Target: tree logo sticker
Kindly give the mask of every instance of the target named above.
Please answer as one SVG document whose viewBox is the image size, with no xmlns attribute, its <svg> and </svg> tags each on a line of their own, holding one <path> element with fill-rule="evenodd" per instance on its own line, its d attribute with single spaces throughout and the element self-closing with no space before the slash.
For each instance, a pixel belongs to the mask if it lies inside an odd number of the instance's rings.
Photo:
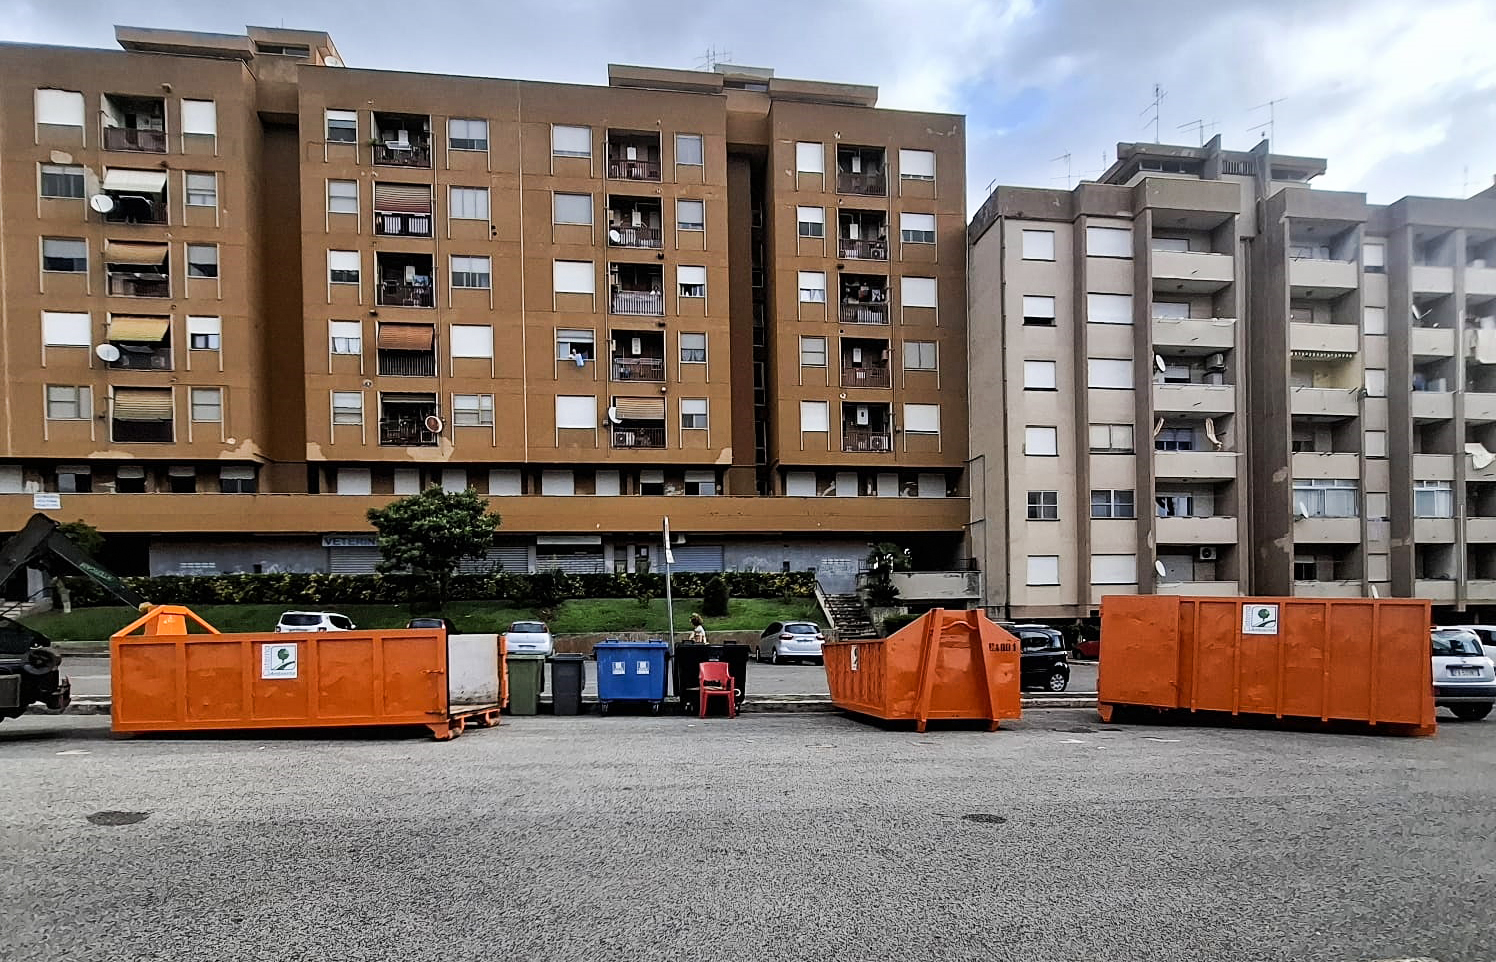
<svg viewBox="0 0 1496 962">
<path fill-rule="evenodd" d="M 298 677 L 298 645 L 294 643 L 275 643 L 262 645 L 262 679 L 294 679 Z"/>
<path fill-rule="evenodd" d="M 1243 615 L 1242 634 L 1275 635 L 1279 634 L 1279 606 L 1275 604 L 1249 603 L 1243 606 Z"/>
</svg>

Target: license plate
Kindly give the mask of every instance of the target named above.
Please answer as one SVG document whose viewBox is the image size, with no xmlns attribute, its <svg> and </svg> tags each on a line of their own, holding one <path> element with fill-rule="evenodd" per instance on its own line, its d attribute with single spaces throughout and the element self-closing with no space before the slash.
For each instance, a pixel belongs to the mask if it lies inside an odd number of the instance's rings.
<svg viewBox="0 0 1496 962">
<path fill-rule="evenodd" d="M 1462 677 L 1469 676 L 1478 676 L 1481 670 L 1477 667 L 1450 667 L 1448 670 L 1450 675 Z"/>
</svg>

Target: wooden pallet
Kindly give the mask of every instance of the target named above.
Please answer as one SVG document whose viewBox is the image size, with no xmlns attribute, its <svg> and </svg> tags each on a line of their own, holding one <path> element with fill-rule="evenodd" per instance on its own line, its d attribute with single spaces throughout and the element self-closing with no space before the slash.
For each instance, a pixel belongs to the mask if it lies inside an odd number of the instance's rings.
<svg viewBox="0 0 1496 962">
<path fill-rule="evenodd" d="M 466 728 L 490 728 L 500 725 L 501 706 L 497 703 L 479 705 L 462 706 L 452 711 L 444 721 L 428 723 L 427 727 L 431 730 L 436 740 L 452 740 L 461 735 Z"/>
</svg>

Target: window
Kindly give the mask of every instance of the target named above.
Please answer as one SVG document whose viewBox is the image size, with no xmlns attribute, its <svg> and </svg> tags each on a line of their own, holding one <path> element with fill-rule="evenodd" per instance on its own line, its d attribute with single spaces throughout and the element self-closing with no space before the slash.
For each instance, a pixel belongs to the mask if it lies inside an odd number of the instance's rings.
<svg viewBox="0 0 1496 962">
<path fill-rule="evenodd" d="M 523 494 L 523 486 L 521 472 L 515 469 L 495 469 L 489 471 L 489 495 L 494 496 L 517 496 Z"/>
<path fill-rule="evenodd" d="M 706 429 L 708 425 L 708 399 L 681 399 L 682 429 Z"/>
<path fill-rule="evenodd" d="M 1093 585 L 1120 585 L 1137 583 L 1137 575 L 1136 554 L 1093 554 L 1091 558 L 1091 575 L 1090 580 Z"/>
<path fill-rule="evenodd" d="M 1104 389 L 1128 389 L 1134 387 L 1132 369 L 1133 365 L 1130 360 L 1089 358 L 1087 362 L 1088 387 Z"/>
<path fill-rule="evenodd" d="M 1131 453 L 1133 449 L 1133 426 L 1124 424 L 1090 424 L 1089 429 L 1089 444 L 1091 453 Z"/>
<path fill-rule="evenodd" d="M 190 393 L 191 411 L 191 420 L 195 422 L 210 423 L 222 422 L 222 388 L 192 388 Z"/>
<path fill-rule="evenodd" d="M 361 392 L 332 392 L 333 425 L 361 425 L 363 421 L 363 396 Z"/>
<path fill-rule="evenodd" d="M 678 199 L 676 217 L 678 230 L 686 230 L 699 231 L 704 230 L 704 202 L 700 200 Z"/>
<path fill-rule="evenodd" d="M 1049 391 L 1056 390 L 1056 362 L 1049 360 L 1024 360 L 1023 365 L 1023 371 L 1024 375 L 1023 384 L 1025 390 L 1042 390 Z"/>
<path fill-rule="evenodd" d="M 1087 320 L 1092 323 L 1121 324 L 1132 324 L 1132 295 L 1089 293 L 1087 297 Z"/>
<path fill-rule="evenodd" d="M 1025 433 L 1024 454 L 1031 456 L 1057 456 L 1057 431 L 1056 427 L 1040 426 L 1026 426 Z"/>
<path fill-rule="evenodd" d="M 338 468 L 335 485 L 337 495 L 369 495 L 372 491 L 371 470 L 367 468 Z"/>
<path fill-rule="evenodd" d="M 591 225 L 593 221 L 592 195 L 586 194 L 554 193 L 553 198 L 553 223 L 558 224 Z"/>
<path fill-rule="evenodd" d="M 357 115 L 355 111 L 347 110 L 334 110 L 328 109 L 325 114 L 326 120 L 326 140 L 330 143 L 347 143 L 352 144 L 357 142 Z"/>
<path fill-rule="evenodd" d="M 1132 258 L 1132 230 L 1127 228 L 1089 227 L 1086 230 L 1086 252 L 1088 256 L 1123 258 Z"/>
<path fill-rule="evenodd" d="M 459 187 L 453 186 L 450 192 L 449 217 L 456 219 L 466 219 L 489 220 L 489 193 L 487 188 Z"/>
<path fill-rule="evenodd" d="M 68 238 L 42 238 L 42 265 L 44 271 L 57 272 L 86 272 L 88 268 L 87 246 L 85 240 Z"/>
<path fill-rule="evenodd" d="M 903 347 L 904 367 L 905 371 L 934 371 L 938 369 L 938 352 L 937 343 L 932 341 L 905 341 Z"/>
<path fill-rule="evenodd" d="M 936 220 L 933 214 L 903 212 L 900 216 L 901 239 L 905 243 L 935 243 Z"/>
<path fill-rule="evenodd" d="M 1027 260 L 1055 261 L 1055 232 L 1048 230 L 1023 230 L 1021 234 L 1022 248 L 1022 259 Z"/>
<path fill-rule="evenodd" d="M 820 207 L 814 207 L 798 206 L 797 213 L 798 236 L 810 238 L 824 238 L 824 209 Z"/>
<path fill-rule="evenodd" d="M 595 272 L 593 263 L 589 261 L 570 261 L 556 260 L 553 265 L 553 281 L 555 293 L 575 293 L 591 295 L 595 293 Z"/>
<path fill-rule="evenodd" d="M 1190 240 L 1186 237 L 1153 236 L 1150 240 L 1150 247 L 1151 251 L 1168 252 L 1190 252 Z"/>
<path fill-rule="evenodd" d="M 801 336 L 800 341 L 800 357 L 802 366 L 811 367 L 825 367 L 827 363 L 827 339 L 822 337 Z"/>
<path fill-rule="evenodd" d="M 84 175 L 82 166 L 47 164 L 42 164 L 41 169 L 41 197 L 49 198 L 80 199 L 84 197 Z"/>
<path fill-rule="evenodd" d="M 1365 432 L 1364 449 L 1367 458 L 1386 458 L 1388 453 L 1387 444 L 1387 432 L 1383 430 L 1369 430 Z"/>
<path fill-rule="evenodd" d="M 1386 309 L 1382 307 L 1364 307 L 1363 312 L 1363 329 L 1365 334 L 1387 334 Z"/>
<path fill-rule="evenodd" d="M 592 330 L 559 329 L 556 334 L 558 360 L 575 362 L 579 368 L 595 357 L 595 338 Z"/>
<path fill-rule="evenodd" d="M 1154 319 L 1164 319 L 1185 320 L 1190 318 L 1190 304 L 1185 301 L 1177 301 L 1155 300 L 1152 305 L 1151 314 Z"/>
<path fill-rule="evenodd" d="M 902 278 L 900 282 L 904 308 L 926 308 L 933 309 L 937 307 L 937 283 L 935 278 L 907 276 Z"/>
<path fill-rule="evenodd" d="M 92 491 L 92 479 L 91 468 L 86 465 L 60 465 L 56 470 L 57 490 L 62 493 L 88 493 Z"/>
<path fill-rule="evenodd" d="M 1135 517 L 1135 502 L 1133 490 L 1092 489 L 1091 494 L 1091 519 L 1130 519 Z"/>
<path fill-rule="evenodd" d="M 358 284 L 360 280 L 360 254 L 356 251 L 330 251 L 328 253 L 329 279 L 330 283 Z"/>
<path fill-rule="evenodd" d="M 349 180 L 328 180 L 327 185 L 328 194 L 327 201 L 329 213 L 337 213 L 358 214 L 358 182 Z"/>
<path fill-rule="evenodd" d="M 1385 273 L 1386 251 L 1385 242 L 1368 240 L 1363 243 L 1363 267 L 1367 273 Z"/>
<path fill-rule="evenodd" d="M 1294 514 L 1298 517 L 1316 518 L 1323 517 L 1353 518 L 1357 516 L 1357 483 L 1353 480 L 1297 480 L 1293 482 Z"/>
<path fill-rule="evenodd" d="M 561 156 L 591 158 L 591 129 L 587 127 L 552 125 L 552 150 L 554 155 Z"/>
<path fill-rule="evenodd" d="M 1387 393 L 1387 371 L 1383 369 L 1365 369 L 1365 390 L 1368 397 L 1385 397 Z"/>
<path fill-rule="evenodd" d="M 362 351 L 361 330 L 361 321 L 330 321 L 329 325 L 330 347 L 331 353 L 335 355 L 360 355 Z"/>
<path fill-rule="evenodd" d="M 86 313 L 44 312 L 42 314 L 43 333 L 45 346 L 72 347 L 91 347 L 91 316 Z"/>
<path fill-rule="evenodd" d="M 597 425 L 596 396 L 571 396 L 557 395 L 556 400 L 556 421 L 558 429 L 595 429 Z"/>
<path fill-rule="evenodd" d="M 35 122 L 42 125 L 83 127 L 85 119 L 85 103 L 83 94 L 79 92 L 42 88 L 34 91 Z"/>
<path fill-rule="evenodd" d="M 491 285 L 491 265 L 490 258 L 486 256 L 463 256 L 453 255 L 451 259 L 451 275 L 453 288 L 488 290 Z"/>
<path fill-rule="evenodd" d="M 675 139 L 675 156 L 677 165 L 687 165 L 700 166 L 704 164 L 703 138 L 698 134 L 676 134 Z"/>
<path fill-rule="evenodd" d="M 455 150 L 484 151 L 488 150 L 488 122 L 484 119 L 453 118 L 448 121 L 448 137 L 450 147 Z"/>
<path fill-rule="evenodd" d="M 799 302 L 822 303 L 826 302 L 826 276 L 824 272 L 812 271 L 798 271 Z"/>
<path fill-rule="evenodd" d="M 1195 433 L 1194 428 L 1166 427 L 1159 430 L 1155 435 L 1155 451 L 1195 451 Z"/>
<path fill-rule="evenodd" d="M 494 357 L 492 327 L 488 325 L 467 325 L 455 324 L 450 327 L 449 339 L 451 344 L 451 353 L 453 358 L 475 358 L 490 359 Z"/>
<path fill-rule="evenodd" d="M 221 349 L 221 317 L 189 316 L 186 322 L 189 345 L 189 350 L 210 350 L 215 351 Z"/>
<path fill-rule="evenodd" d="M 824 401 L 800 401 L 800 428 L 802 432 L 829 432 L 829 418 L 828 403 Z"/>
<path fill-rule="evenodd" d="M 677 267 L 678 295 L 683 298 L 704 298 L 706 294 L 706 268 L 702 266 L 694 266 L 682 265 Z"/>
<path fill-rule="evenodd" d="M 1311 581 L 1318 580 L 1318 559 L 1313 556 L 1295 555 L 1293 561 L 1294 581 Z"/>
<path fill-rule="evenodd" d="M 452 407 L 453 424 L 459 427 L 474 426 L 486 427 L 494 425 L 494 396 L 489 394 L 458 394 L 453 396 Z"/>
<path fill-rule="evenodd" d="M 715 472 L 710 470 L 685 471 L 685 486 L 686 494 L 692 496 L 715 496 L 717 492 Z"/>
<path fill-rule="evenodd" d="M 254 467 L 222 467 L 220 471 L 220 492 L 227 494 L 252 494 L 257 492 L 256 474 Z"/>
<path fill-rule="evenodd" d="M 1050 555 L 1029 555 L 1027 559 L 1026 585 L 1033 586 L 1051 586 L 1060 584 L 1059 573 L 1059 557 Z"/>
<path fill-rule="evenodd" d="M 89 387 L 63 386 L 50 386 L 46 388 L 47 406 L 47 419 L 52 420 L 90 420 L 92 416 L 91 394 Z"/>
<path fill-rule="evenodd" d="M 680 338 L 680 363 L 705 363 L 707 359 L 707 335 L 703 333 L 681 333 Z"/>
<path fill-rule="evenodd" d="M 1058 520 L 1058 491 L 1028 491 L 1027 496 L 1027 519 L 1033 521 L 1053 521 Z"/>
<path fill-rule="evenodd" d="M 210 100 L 200 100 L 182 99 L 181 106 L 182 133 L 190 135 L 216 136 L 216 104 Z"/>
<path fill-rule="evenodd" d="M 818 142 L 796 142 L 796 173 L 824 173 L 824 152 L 823 145 Z"/>
<path fill-rule="evenodd" d="M 217 278 L 219 274 L 219 254 L 217 245 L 188 244 L 186 248 L 187 260 L 187 273 L 189 278 Z"/>
<path fill-rule="evenodd" d="M 1056 300 L 1054 296 L 1024 295 L 1023 303 L 1024 324 L 1029 325 L 1054 326 L 1056 314 Z"/>
<path fill-rule="evenodd" d="M 216 207 L 217 201 L 217 177 L 216 173 L 187 172 L 185 176 L 186 186 L 186 202 L 187 206 Z"/>
<path fill-rule="evenodd" d="M 940 434 L 940 408 L 938 404 L 904 403 L 904 425 L 906 434 Z"/>
<path fill-rule="evenodd" d="M 898 160 L 901 179 L 934 181 L 935 177 L 935 155 L 933 151 L 906 149 L 900 149 L 898 153 Z"/>
<path fill-rule="evenodd" d="M 1414 516 L 1422 518 L 1453 518 L 1453 498 L 1452 483 L 1448 481 L 1414 481 Z"/>
<path fill-rule="evenodd" d="M 1154 496 L 1156 516 L 1161 518 L 1176 517 L 1195 517 L 1195 496 L 1191 494 L 1165 493 L 1159 493 Z M 1210 516 L 1209 511 L 1202 510 L 1202 516 Z"/>
</svg>

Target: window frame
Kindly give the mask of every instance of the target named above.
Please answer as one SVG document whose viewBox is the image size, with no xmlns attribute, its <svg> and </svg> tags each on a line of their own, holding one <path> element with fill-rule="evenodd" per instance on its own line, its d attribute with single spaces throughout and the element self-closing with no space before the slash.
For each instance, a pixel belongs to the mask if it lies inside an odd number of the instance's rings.
<svg viewBox="0 0 1496 962">
<path fill-rule="evenodd" d="M 1085 256 L 1116 259 L 1133 259 L 1133 229 L 1129 227 L 1119 227 L 1100 225 L 1087 225 L 1085 239 Z M 1102 249 L 1111 245 L 1100 243 L 1104 237 L 1113 240 L 1122 239 L 1113 235 L 1123 235 L 1125 239 L 1125 253 L 1109 253 Z"/>
<path fill-rule="evenodd" d="M 41 269 L 45 273 L 78 274 L 87 274 L 89 270 L 89 252 L 87 240 L 83 238 L 61 237 L 53 237 L 43 236 L 41 240 Z M 50 255 L 53 261 L 66 261 L 76 266 L 67 268 L 48 267 L 48 259 L 47 246 L 49 242 L 56 243 L 66 243 L 79 246 L 82 250 L 81 267 L 77 266 L 81 259 L 77 257 L 64 257 L 56 255 Z"/>
<path fill-rule="evenodd" d="M 193 243 L 189 242 L 185 246 L 186 276 L 190 279 L 219 279 L 221 265 L 219 254 L 219 246 L 215 243 Z M 201 269 L 210 265 L 205 261 L 193 261 L 193 249 L 200 251 L 209 250 L 213 251 L 213 259 L 211 263 L 212 273 L 203 273 Z"/>
<path fill-rule="evenodd" d="M 797 271 L 798 303 L 814 303 L 825 304 L 827 300 L 827 276 L 825 271 Z M 818 277 L 820 281 L 820 288 L 808 288 L 803 285 L 807 278 L 813 279 Z M 819 291 L 819 297 L 806 297 L 807 293 L 814 294 Z"/>
<path fill-rule="evenodd" d="M 1090 489 L 1090 519 L 1095 520 L 1137 520 L 1135 489 Z"/>
<path fill-rule="evenodd" d="M 358 112 L 354 110 L 327 108 L 324 112 L 324 139 L 326 144 L 347 144 L 358 145 Z M 333 136 L 333 129 L 350 132 L 350 137 Z M 351 128 L 343 126 L 351 121 Z M 337 126 L 333 126 L 336 120 Z"/>
<path fill-rule="evenodd" d="M 359 181 L 337 178 L 327 178 L 326 183 L 326 205 L 328 214 L 359 214 L 360 194 Z M 352 186 L 352 196 L 340 194 L 334 195 L 334 186 Z M 351 201 L 351 207 L 345 210 L 334 206 L 334 200 L 341 202 Z"/>
<path fill-rule="evenodd" d="M 559 226 L 593 226 L 595 215 L 593 197 L 592 193 L 579 193 L 564 191 L 552 191 L 552 224 Z M 586 221 L 561 220 L 557 202 L 562 197 L 572 199 L 585 198 L 587 207 L 587 217 Z"/>
<path fill-rule="evenodd" d="M 709 398 L 682 398 L 680 403 L 681 425 L 681 430 L 707 430 L 709 426 Z M 687 410 L 688 403 L 694 407 L 699 404 L 700 410 Z M 700 418 L 700 423 L 688 423 L 687 418 L 694 419 Z"/>
<path fill-rule="evenodd" d="M 707 295 L 706 270 L 705 265 L 676 265 L 677 294 L 678 298 L 697 299 L 705 299 Z M 693 281 L 685 281 L 681 279 L 681 272 L 688 269 L 694 271 L 699 270 L 701 279 L 700 284 Z"/>
<path fill-rule="evenodd" d="M 491 221 L 491 200 L 489 188 L 460 185 L 449 185 L 448 198 L 448 220 L 469 220 L 487 222 Z M 466 201 L 470 199 L 475 200 L 481 197 L 481 214 L 469 214 L 464 212 L 469 205 Z M 459 205 L 459 194 L 465 200 Z"/>
<path fill-rule="evenodd" d="M 184 171 L 184 205 L 188 207 L 197 207 L 217 209 L 219 192 L 218 183 L 219 177 L 218 172 L 210 171 Z M 194 178 L 212 178 L 211 194 L 200 185 L 194 189 L 193 184 Z M 205 197 L 211 197 L 211 203 L 205 203 L 201 201 Z"/>
<path fill-rule="evenodd" d="M 490 255 L 466 255 L 450 254 L 449 259 L 451 286 L 454 290 L 492 290 L 492 260 Z M 486 269 L 482 271 L 459 270 L 459 261 L 470 262 L 482 262 Z M 459 283 L 470 277 L 483 279 L 481 284 Z"/>
<path fill-rule="evenodd" d="M 1056 231 L 1036 228 L 1022 228 L 1020 237 L 1021 253 L 1021 259 L 1026 261 L 1047 262 L 1052 262 L 1056 260 Z M 1041 256 L 1031 253 L 1030 244 L 1031 235 L 1036 239 L 1042 235 L 1047 236 L 1048 256 Z"/>
<path fill-rule="evenodd" d="M 801 238 L 814 239 L 825 239 L 825 211 L 824 207 L 796 205 L 797 219 L 797 236 Z M 809 211 L 815 211 L 817 219 L 805 220 L 803 214 Z M 814 228 L 808 232 L 807 228 Z"/>
<path fill-rule="evenodd" d="M 824 336 L 812 335 L 801 335 L 799 339 L 800 367 L 823 368 L 829 367 L 829 349 L 828 338 Z M 820 363 L 806 360 L 807 354 L 806 350 L 807 342 L 815 342 L 820 341 Z M 814 357 L 816 352 L 812 350 L 809 356 Z"/>
<path fill-rule="evenodd" d="M 591 159 L 593 155 L 594 142 L 593 127 L 586 125 L 560 124 L 552 123 L 551 128 L 550 146 L 552 157 L 566 157 Z M 572 150 L 562 150 L 557 148 L 556 144 L 558 131 L 585 131 L 587 139 L 587 150 L 583 152 Z"/>
<path fill-rule="evenodd" d="M 674 136 L 674 158 L 677 166 L 705 166 L 705 154 L 704 135 L 697 133 L 686 133 L 676 132 Z M 698 159 L 694 161 L 682 160 L 681 144 L 683 140 L 689 141 L 694 140 Z"/>
<path fill-rule="evenodd" d="M 186 319 L 187 347 L 188 351 L 222 351 L 222 318 L 218 316 L 198 315 L 189 315 Z M 194 326 L 201 328 L 211 326 L 214 330 L 193 330 Z M 193 322 L 213 321 L 212 325 L 197 324 Z M 205 340 L 199 345 L 198 338 L 211 339 Z"/>
<path fill-rule="evenodd" d="M 1059 521 L 1058 490 L 1029 490 L 1027 494 L 1027 512 L 1026 521 Z"/>
<path fill-rule="evenodd" d="M 188 396 L 188 404 L 189 422 L 194 423 L 224 423 L 224 391 L 222 387 L 202 386 L 189 387 Z M 216 417 L 199 417 L 199 408 L 210 408 L 216 411 Z M 214 397 L 212 402 L 200 401 L 198 396 L 212 394 Z"/>
<path fill-rule="evenodd" d="M 84 200 L 86 195 L 85 169 L 82 165 L 66 164 L 40 163 L 39 168 L 38 188 L 41 199 L 66 200 Z M 62 184 L 70 188 L 76 183 L 77 193 L 46 193 L 49 178 L 62 178 Z"/>
<path fill-rule="evenodd" d="M 936 182 L 937 156 L 935 151 L 918 148 L 898 148 L 897 156 L 900 180 L 920 181 L 932 183 Z M 928 157 L 930 174 L 908 173 L 906 166 L 906 160 L 912 160 L 917 158 Z M 921 164 L 913 166 L 924 166 Z"/>
<path fill-rule="evenodd" d="M 680 357 L 679 364 L 706 364 L 708 360 L 708 335 L 704 332 L 680 332 L 678 336 L 678 346 Z M 687 338 L 700 338 L 700 347 L 687 347 L 685 340 Z M 688 350 L 693 356 L 687 357 Z M 695 356 L 699 352 L 699 357 Z"/>
<path fill-rule="evenodd" d="M 493 427 L 495 423 L 494 403 L 495 395 L 482 393 L 468 394 L 453 393 L 451 411 L 453 427 Z M 465 408 L 464 399 L 471 399 L 473 403 Z M 472 420 L 465 421 L 464 417 L 471 416 Z"/>
<path fill-rule="evenodd" d="M 362 321 L 356 320 L 343 320 L 331 319 L 329 323 L 328 332 L 329 342 L 329 353 L 333 356 L 361 356 L 363 352 L 363 334 Z M 336 333 L 338 329 L 334 325 L 353 325 L 357 332 L 356 336 Z M 353 345 L 344 344 L 343 347 L 354 346 L 355 350 L 339 350 L 339 341 L 344 342 L 353 341 Z"/>
<path fill-rule="evenodd" d="M 1024 456 L 1035 457 L 1058 457 L 1058 427 L 1048 425 L 1025 425 L 1025 432 L 1023 450 Z M 1048 436 L 1050 451 L 1042 452 L 1031 450 L 1031 443 L 1037 439 Z M 1032 432 L 1046 432 L 1043 436 Z"/>
<path fill-rule="evenodd" d="M 585 364 L 596 360 L 596 332 L 588 329 L 558 328 L 554 331 L 556 348 L 557 360 L 575 364 L 575 359 L 570 346 L 584 344 L 588 346 L 588 353 L 582 355 Z M 585 335 L 585 337 L 574 337 L 566 335 Z M 566 352 L 562 351 L 562 344 L 567 346 Z"/>
<path fill-rule="evenodd" d="M 905 371 L 937 372 L 939 368 L 939 342 L 931 340 L 909 340 L 902 343 L 902 352 Z M 923 361 L 928 353 L 929 364 L 917 363 L 911 364 L 911 361 Z"/>
<path fill-rule="evenodd" d="M 1413 517 L 1418 518 L 1447 519 L 1454 517 L 1454 494 L 1452 482 L 1441 480 L 1414 480 L 1413 485 Z M 1427 506 L 1429 501 L 1433 502 L 1434 511 L 1438 512 L 1443 501 L 1442 513 L 1429 513 Z M 1420 509 L 1420 503 L 1425 504 L 1424 508 Z"/>
<path fill-rule="evenodd" d="M 699 232 L 705 232 L 706 208 L 705 199 L 678 197 L 676 201 L 675 217 L 677 230 Z M 684 220 L 682 216 L 682 205 L 693 204 L 699 205 L 701 220 Z"/>
<path fill-rule="evenodd" d="M 335 426 L 360 426 L 364 425 L 365 411 L 364 394 L 360 391 L 330 391 L 331 424 Z M 348 403 L 348 398 L 358 398 L 357 409 Z M 354 420 L 348 420 L 349 412 L 353 412 Z"/>
<path fill-rule="evenodd" d="M 1023 359 L 1023 391 L 1057 391 L 1057 362 L 1052 359 Z M 1041 384 L 1031 383 L 1030 374 L 1046 369 L 1048 373 L 1048 384 Z"/>
<path fill-rule="evenodd" d="M 938 219 L 934 213 L 913 211 L 900 211 L 900 235 L 902 244 L 935 244 L 938 228 Z M 911 218 L 929 218 L 929 229 L 905 227 L 905 221 Z"/>
<path fill-rule="evenodd" d="M 1089 453 L 1096 454 L 1130 454 L 1135 453 L 1135 425 L 1109 422 L 1101 423 L 1093 423 L 1088 425 L 1088 441 Z M 1114 443 L 1114 435 L 1117 429 L 1125 429 L 1130 440 L 1125 448 L 1116 447 Z M 1098 428 L 1106 430 L 1108 443 L 1106 447 L 1097 447 L 1095 443 L 1095 433 Z"/>
<path fill-rule="evenodd" d="M 328 284 L 361 285 L 362 273 L 362 257 L 359 251 L 336 250 L 328 249 L 327 256 Z M 352 254 L 358 265 L 357 270 L 351 272 L 345 268 L 341 269 L 333 267 L 333 254 Z M 349 274 L 350 273 L 355 275 L 352 279 L 340 278 L 333 276 L 337 274 Z"/>
<path fill-rule="evenodd" d="M 1031 294 L 1023 294 L 1022 301 L 1023 325 L 1028 326 L 1036 326 L 1055 327 L 1057 322 L 1057 297 L 1053 295 Z M 1035 307 L 1042 310 L 1044 306 L 1043 302 L 1047 302 L 1048 314 L 1034 312 Z"/>
<path fill-rule="evenodd" d="M 92 392 L 90 387 L 85 385 L 61 385 L 47 384 L 45 388 L 45 421 L 91 421 L 93 416 L 92 407 Z M 72 416 L 60 416 L 54 413 L 54 406 L 60 404 L 70 405 L 73 412 Z M 71 392 L 68 398 L 58 399 L 53 396 L 53 391 L 64 391 Z"/>
<path fill-rule="evenodd" d="M 489 148 L 489 124 L 487 118 L 457 117 L 448 117 L 447 147 L 452 150 L 474 152 L 487 152 Z M 483 137 L 479 138 L 465 136 L 460 138 L 453 133 L 454 124 L 481 124 Z M 466 128 L 464 133 L 471 133 Z"/>
<path fill-rule="evenodd" d="M 1025 586 L 1046 587 L 1056 587 L 1061 585 L 1060 556 L 1056 555 L 1026 555 Z M 1052 580 L 1035 580 L 1035 561 L 1042 561 L 1051 563 L 1044 566 L 1046 569 L 1052 566 L 1053 571 Z"/>
<path fill-rule="evenodd" d="M 904 431 L 905 435 L 928 436 L 932 437 L 941 435 L 941 405 L 937 402 L 904 402 L 903 407 Z M 914 420 L 911 416 L 911 410 L 923 416 L 933 413 L 934 423 L 933 428 L 916 428 L 912 426 Z"/>
</svg>

